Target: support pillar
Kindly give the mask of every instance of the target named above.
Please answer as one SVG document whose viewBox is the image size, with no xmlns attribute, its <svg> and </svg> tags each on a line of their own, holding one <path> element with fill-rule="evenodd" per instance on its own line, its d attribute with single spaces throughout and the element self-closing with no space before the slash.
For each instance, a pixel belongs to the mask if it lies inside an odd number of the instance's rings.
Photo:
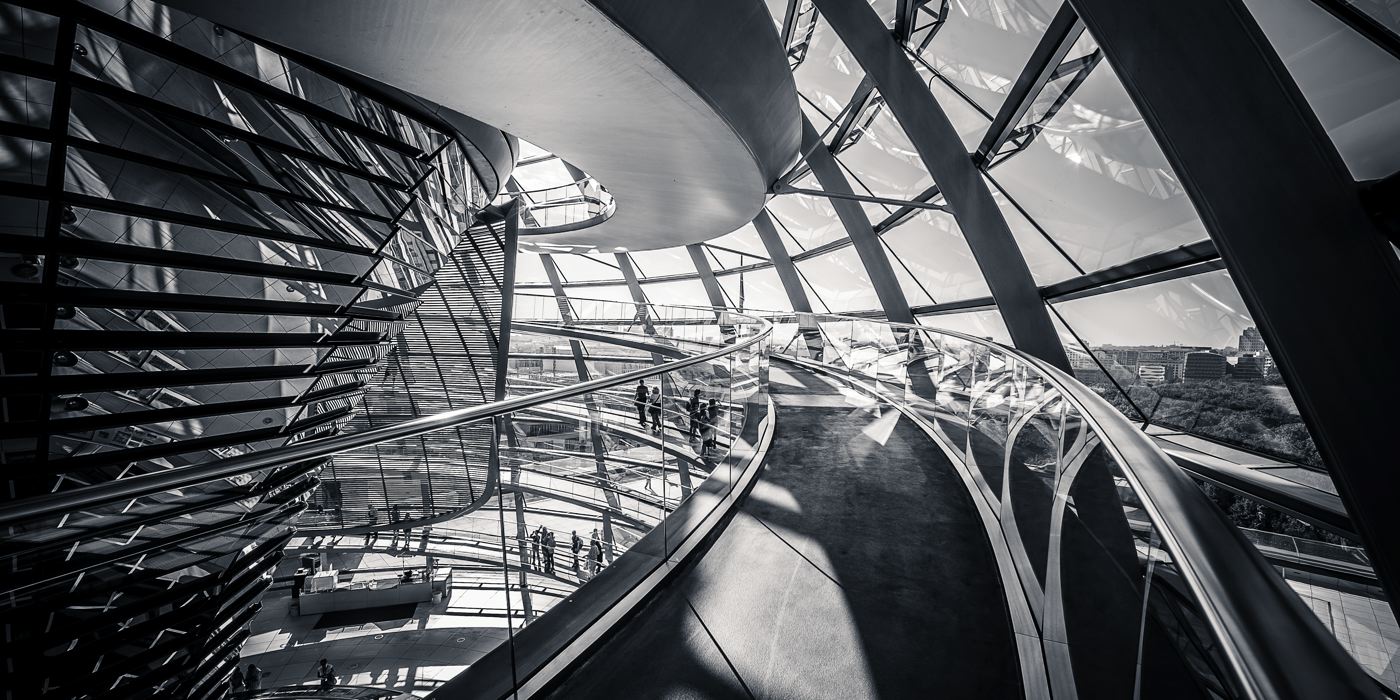
<svg viewBox="0 0 1400 700">
<path fill-rule="evenodd" d="M 1070 372 L 1068 358 L 1017 243 L 998 206 L 952 124 L 875 10 L 869 4 L 835 0 L 815 0 L 818 8 L 875 84 L 948 202 L 994 298 L 1015 346 Z"/>
<path fill-rule="evenodd" d="M 916 322 L 884 248 L 859 202 L 851 199 L 832 197 L 827 199 L 836 212 L 860 258 L 887 319 L 892 322 L 912 324 Z M 824 191 L 851 196 L 854 192 L 834 157 L 820 141 L 820 135 L 804 116 L 803 131 L 803 150 L 808 153 L 807 162 Z"/>
<path fill-rule="evenodd" d="M 686 247 L 706 292 L 711 307 L 715 308 L 717 311 L 726 308 L 723 294 L 708 260 L 705 256 L 705 252 L 701 244 L 691 244 Z"/>
<path fill-rule="evenodd" d="M 812 308 L 795 266 L 786 250 L 766 209 L 759 212 L 753 221 L 755 227 L 781 282 L 793 311 L 811 313 Z"/>
<path fill-rule="evenodd" d="M 1395 430 L 1393 395 L 1400 386 L 1400 363 L 1385 360 L 1400 348 L 1400 262 L 1375 222 L 1366 213 L 1357 185 L 1335 146 L 1243 2 L 1238 0 L 1180 3 L 1123 3 L 1119 0 L 1070 0 L 1095 38 L 1158 141 L 1209 232 L 1296 401 L 1391 602 L 1400 601 L 1400 525 L 1394 506 L 1400 483 L 1391 436 Z"/>
</svg>

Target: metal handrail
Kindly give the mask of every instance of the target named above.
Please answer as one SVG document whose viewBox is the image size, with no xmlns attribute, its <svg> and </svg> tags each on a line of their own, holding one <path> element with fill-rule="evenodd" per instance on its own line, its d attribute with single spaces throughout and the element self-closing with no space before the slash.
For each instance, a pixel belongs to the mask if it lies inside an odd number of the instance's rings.
<svg viewBox="0 0 1400 700">
<path fill-rule="evenodd" d="M 521 233 L 529 235 L 564 232 L 595 225 L 608 219 L 616 212 L 617 202 L 602 184 L 589 175 L 573 182 L 534 190 L 522 190 L 512 193 L 521 203 L 523 213 L 532 212 L 574 204 L 592 204 L 601 207 L 600 211 L 594 214 L 551 226 L 542 225 L 537 222 L 522 220 Z M 577 193 L 555 199 L 550 197 L 550 193 L 572 190 Z M 599 189 L 596 196 L 587 192 L 589 186 L 595 186 Z M 543 199 L 536 199 L 543 194 Z"/>
<path fill-rule="evenodd" d="M 199 465 L 140 475 L 13 502 L 0 506 L 0 527 L 39 518 L 233 477 L 287 464 L 328 457 L 349 451 L 488 419 L 640 380 L 716 359 L 759 344 L 770 336 L 773 325 L 761 317 L 739 314 L 764 326 L 760 332 L 744 340 L 706 353 L 624 373 L 536 393 L 413 419 L 395 424 L 267 450 Z M 605 303 L 623 304 L 628 302 L 606 301 Z M 677 308 L 710 309 L 678 306 Z"/>
<path fill-rule="evenodd" d="M 1004 352 L 1035 368 L 1071 402 L 1118 462 L 1179 568 L 1182 577 L 1202 605 L 1202 612 L 1248 696 L 1258 698 L 1304 698 L 1333 696 L 1340 684 L 1359 696 L 1378 692 L 1374 683 L 1244 536 L 1158 446 L 1098 393 L 1050 363 L 1018 349 L 986 339 L 934 327 L 857 317 L 813 313 L 812 317 L 829 318 L 949 336 Z"/>
</svg>

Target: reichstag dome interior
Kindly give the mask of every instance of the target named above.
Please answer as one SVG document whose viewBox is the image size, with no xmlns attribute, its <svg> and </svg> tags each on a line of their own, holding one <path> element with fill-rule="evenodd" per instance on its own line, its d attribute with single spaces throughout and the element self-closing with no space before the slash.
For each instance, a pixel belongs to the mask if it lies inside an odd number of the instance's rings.
<svg viewBox="0 0 1400 700">
<path fill-rule="evenodd" d="M 1400 0 L 0 0 L 0 564 L 0 700 L 867 698 L 1315 700 L 1400 698 L 1399 456 L 1380 439 L 1397 431 L 1400 328 Z"/>
</svg>

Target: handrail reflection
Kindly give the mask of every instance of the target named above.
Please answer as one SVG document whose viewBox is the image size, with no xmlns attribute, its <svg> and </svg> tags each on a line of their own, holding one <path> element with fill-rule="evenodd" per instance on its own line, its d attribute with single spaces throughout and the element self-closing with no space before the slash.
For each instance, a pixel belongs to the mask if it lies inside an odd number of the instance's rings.
<svg viewBox="0 0 1400 700">
<path fill-rule="evenodd" d="M 484 420 L 634 382 L 710 361 L 760 345 L 771 335 L 772 325 L 762 318 L 729 312 L 739 321 L 760 326 L 758 332 L 712 351 L 610 376 L 481 405 L 449 411 L 355 433 L 349 433 L 215 461 L 195 466 L 139 475 L 0 505 L 0 525 L 10 525 L 44 517 L 238 476 L 277 466 L 325 458 L 353 450 Z M 647 303 L 648 308 L 661 308 Z"/>
<path fill-rule="evenodd" d="M 967 374 L 992 384 L 978 386 L 969 381 L 958 391 L 938 386 L 937 393 L 947 392 L 955 404 L 934 410 L 966 423 L 958 427 L 969 434 L 966 461 L 972 471 L 990 469 L 1000 475 L 1002 464 L 977 464 L 972 434 L 983 422 L 995 422 L 991 434 L 1004 438 L 1003 455 L 1010 461 L 1013 448 L 1035 448 L 1023 429 L 1033 418 L 1062 421 L 1060 440 L 1068 442 L 1071 419 L 1077 414 L 1119 468 L 1132 493 L 1120 498 L 1125 506 L 1133 499 L 1164 549 L 1223 654 L 1237 692 L 1247 698 L 1299 698 L 1374 693 L 1377 689 L 1238 528 L 1234 527 L 1194 483 L 1155 443 L 1101 396 L 1058 368 L 1025 352 L 983 338 L 926 326 L 838 315 L 797 313 L 784 318 L 797 320 L 793 342 L 773 354 L 787 353 L 800 339 L 838 353 L 845 367 L 831 366 L 829 357 L 822 357 L 822 366 L 878 382 L 932 362 L 932 358 L 961 360 L 935 378 L 935 382 Z M 1026 556 L 1014 510 L 1014 483 L 988 489 L 984 482 L 982 495 L 999 505 L 1002 535 Z M 1055 478 L 1068 480 L 1094 446 L 1081 444 L 1078 460 Z M 1065 643 L 1064 629 L 1042 630 L 1047 643 Z M 950 339 L 981 349 L 955 348 L 955 358 L 942 358 Z M 1054 508 L 1073 496 L 1056 482 Z M 1071 410 L 1051 407 L 1062 396 Z M 1044 582 L 1047 600 L 1052 590 L 1052 580 Z M 1086 434 L 1081 426 L 1075 436 L 1080 444 Z M 1081 513 L 1092 504 L 1076 503 Z"/>
</svg>

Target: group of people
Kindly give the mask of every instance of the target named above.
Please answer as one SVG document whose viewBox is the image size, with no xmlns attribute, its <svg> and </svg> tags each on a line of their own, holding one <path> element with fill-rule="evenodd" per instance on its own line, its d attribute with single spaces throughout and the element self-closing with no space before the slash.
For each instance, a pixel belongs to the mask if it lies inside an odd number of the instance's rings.
<svg viewBox="0 0 1400 700">
<path fill-rule="evenodd" d="M 702 441 L 701 453 L 706 453 L 714 447 L 717 428 L 722 411 L 717 398 L 710 398 L 707 403 L 700 388 L 695 388 L 685 404 L 688 421 L 688 439 L 694 441 L 698 439 Z M 648 387 L 644 379 L 639 381 L 634 393 L 634 401 L 640 426 L 656 432 L 662 431 L 663 398 L 659 387 Z"/>
<path fill-rule="evenodd" d="M 412 526 L 393 529 L 393 541 L 390 547 L 397 547 L 401 535 L 407 547 L 412 541 Z M 393 504 L 389 510 L 389 519 L 391 524 L 409 521 L 412 517 L 406 517 L 398 504 Z M 367 547 L 377 542 L 380 533 L 376 528 L 365 534 L 365 546 Z M 373 527 L 378 525 L 379 519 L 377 509 L 369 508 L 369 526 Z"/>
<path fill-rule="evenodd" d="M 531 535 L 531 567 L 542 570 L 546 573 L 553 573 L 555 568 L 555 560 L 554 555 L 556 544 L 554 533 L 544 526 L 539 526 Z"/>
<path fill-rule="evenodd" d="M 251 662 L 247 668 L 246 672 L 235 666 L 229 680 L 231 691 L 235 693 L 246 691 L 262 690 L 262 670 Z"/>
<path fill-rule="evenodd" d="M 262 689 L 262 680 L 264 673 L 256 664 L 250 663 L 247 668 L 246 672 L 235 666 L 229 680 L 231 691 L 237 693 L 248 691 L 257 691 Z M 321 658 L 315 670 L 319 685 L 322 690 L 335 687 L 338 683 L 334 667 L 327 659 Z"/>
<path fill-rule="evenodd" d="M 530 566 L 546 573 L 554 573 L 556 565 L 555 555 L 557 546 L 554 533 L 545 526 L 539 526 L 530 536 Z M 603 562 L 603 548 L 596 527 L 587 544 L 586 557 L 589 575 L 596 575 Z M 572 569 L 576 572 L 580 572 L 580 554 L 584 552 L 585 542 L 574 529 L 570 537 L 570 547 L 572 555 Z"/>
</svg>

